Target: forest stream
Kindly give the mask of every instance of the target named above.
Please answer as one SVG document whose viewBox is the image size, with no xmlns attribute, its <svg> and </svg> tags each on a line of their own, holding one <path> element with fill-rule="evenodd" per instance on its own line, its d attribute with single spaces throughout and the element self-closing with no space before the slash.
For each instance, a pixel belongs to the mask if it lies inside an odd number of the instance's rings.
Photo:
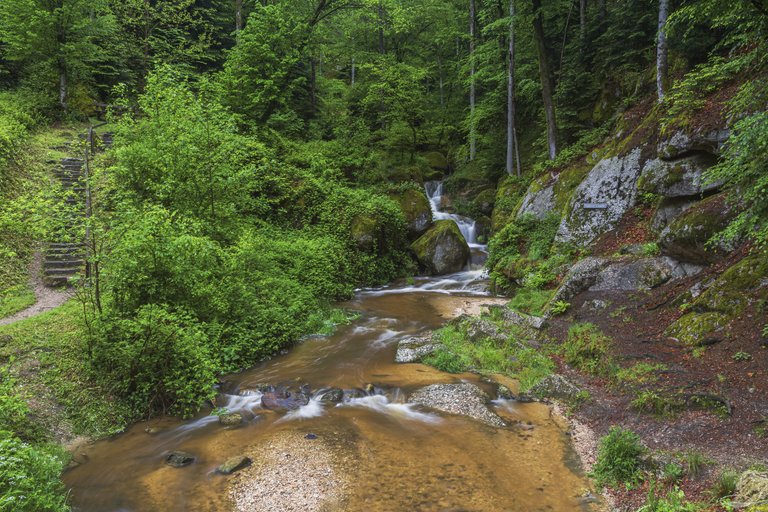
<svg viewBox="0 0 768 512">
<path fill-rule="evenodd" d="M 485 303 L 500 302 L 488 294 L 483 272 L 476 263 L 458 274 L 392 284 L 380 289 L 359 290 L 354 299 L 339 306 L 360 313 L 359 319 L 326 337 L 310 337 L 283 354 L 242 373 L 224 377 L 216 405 L 242 414 L 245 422 L 235 427 L 222 426 L 210 408 L 188 422 L 167 416 L 132 426 L 126 433 L 87 447 L 83 463 L 64 474 L 65 483 L 72 488 L 72 501 L 77 511 L 314 510 L 388 510 L 558 511 L 587 510 L 582 498 L 589 486 L 569 441 L 566 426 L 543 404 L 494 399 L 489 407 L 509 425 L 497 429 L 464 416 L 444 414 L 406 401 L 414 390 L 430 384 L 468 382 L 479 386 L 492 398 L 497 398 L 497 385 L 472 374 L 452 375 L 421 364 L 395 364 L 398 340 L 432 331 L 459 314 L 476 311 Z M 282 457 L 291 458 L 290 445 L 304 445 L 304 453 L 327 446 L 340 457 L 339 474 L 332 477 L 345 492 L 335 501 L 306 508 L 247 506 L 232 480 L 249 478 L 238 473 L 233 476 L 218 475 L 215 468 L 228 458 L 245 453 L 253 454 L 253 466 L 247 470 L 258 472 L 274 439 L 292 438 Z M 306 384 L 312 397 L 307 404 L 293 410 L 278 412 L 264 409 L 261 402 L 265 383 L 297 389 Z M 318 485 L 299 463 L 296 473 L 274 487 L 289 500 L 289 488 Z M 166 457 L 176 449 L 195 455 L 195 462 L 179 469 L 166 464 Z M 326 391 L 333 388 L 346 390 L 340 403 L 320 401 Z M 482 260 L 485 247 L 470 239 L 475 261 Z M 458 222 L 466 237 L 471 238 L 471 222 Z M 436 190 L 427 190 L 436 207 Z"/>
</svg>

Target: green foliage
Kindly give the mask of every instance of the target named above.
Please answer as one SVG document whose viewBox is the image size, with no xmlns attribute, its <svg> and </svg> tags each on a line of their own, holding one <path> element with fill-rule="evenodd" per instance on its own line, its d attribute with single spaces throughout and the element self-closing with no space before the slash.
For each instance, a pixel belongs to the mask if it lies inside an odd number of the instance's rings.
<svg viewBox="0 0 768 512">
<path fill-rule="evenodd" d="M 687 475 L 692 478 L 698 478 L 703 471 L 705 466 L 710 464 L 713 462 L 699 451 L 693 450 L 687 450 L 682 456 L 682 460 L 686 470 Z"/>
<path fill-rule="evenodd" d="M 737 485 L 740 475 L 738 471 L 731 469 L 724 469 L 720 473 L 709 491 L 709 495 L 715 500 L 719 500 L 726 498 L 733 497 L 736 492 Z"/>
<path fill-rule="evenodd" d="M 646 451 L 640 442 L 639 436 L 631 431 L 615 426 L 610 429 L 608 434 L 600 439 L 596 461 L 591 474 L 598 486 L 626 484 L 635 484 L 639 479 L 641 474 L 640 467 L 640 458 Z"/>
<path fill-rule="evenodd" d="M 686 404 L 678 397 L 653 390 L 643 390 L 632 400 L 631 405 L 634 409 L 661 417 L 672 417 L 681 411 Z"/>
<path fill-rule="evenodd" d="M 661 254 L 661 250 L 656 242 L 649 242 L 642 245 L 642 254 L 645 256 L 657 256 Z"/>
<path fill-rule="evenodd" d="M 69 510 L 64 486 L 60 479 L 61 472 L 66 461 L 66 457 L 61 448 L 42 445 L 31 445 L 20 440 L 5 430 L 0 430 L 0 510 L 4 512 L 64 512 Z"/>
<path fill-rule="evenodd" d="M 664 465 L 662 469 L 662 480 L 669 482 L 676 482 L 680 480 L 684 475 L 684 471 L 683 467 L 673 461 Z"/>
<path fill-rule="evenodd" d="M 741 362 L 748 361 L 752 360 L 752 355 L 746 352 L 740 351 L 732 355 L 731 357 L 734 361 Z"/>
<path fill-rule="evenodd" d="M 541 290 L 525 288 L 521 288 L 516 291 L 514 295 L 510 300 L 508 304 L 509 308 L 529 314 L 538 316 L 543 314 L 553 294 L 552 290 Z"/>
<path fill-rule="evenodd" d="M 655 383 L 659 378 L 659 373 L 668 369 L 665 364 L 657 363 L 648 363 L 642 362 L 626 368 L 621 368 L 616 371 L 615 379 L 617 383 L 621 384 L 640 385 Z"/>
<path fill-rule="evenodd" d="M 6 317 L 24 309 L 35 303 L 35 294 L 28 286 L 18 285 L 5 290 L 0 298 L 0 318 Z"/>
<path fill-rule="evenodd" d="M 565 313 L 570 307 L 570 303 L 566 301 L 558 300 L 553 303 L 550 309 L 551 314 L 555 316 Z"/>
<path fill-rule="evenodd" d="M 573 324 L 569 329 L 567 338 L 561 348 L 566 362 L 580 370 L 595 376 L 606 376 L 614 372 L 614 367 L 609 353 L 613 343 L 611 339 L 600 331 L 594 324 L 588 323 Z"/>
<path fill-rule="evenodd" d="M 676 487 L 672 490 L 662 497 L 656 496 L 656 483 L 651 483 L 646 502 L 637 512 L 696 512 L 707 508 L 703 505 L 687 501 L 685 494 L 682 490 Z"/>
</svg>

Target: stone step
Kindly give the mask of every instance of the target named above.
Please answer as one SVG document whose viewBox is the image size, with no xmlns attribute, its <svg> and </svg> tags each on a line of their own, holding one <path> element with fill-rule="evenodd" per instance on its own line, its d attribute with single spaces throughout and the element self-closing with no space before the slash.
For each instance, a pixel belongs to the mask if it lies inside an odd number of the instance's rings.
<svg viewBox="0 0 768 512">
<path fill-rule="evenodd" d="M 51 266 L 56 266 L 60 263 L 68 264 L 77 262 L 82 263 L 84 262 L 84 252 L 78 252 L 76 253 L 63 254 L 59 253 L 47 253 L 45 256 L 44 264 Z"/>
<path fill-rule="evenodd" d="M 69 285 L 69 280 L 71 276 L 44 276 L 43 279 L 44 284 L 49 287 L 56 287 L 65 286 Z"/>
<path fill-rule="evenodd" d="M 84 266 L 85 264 L 84 260 L 80 259 L 64 260 L 49 260 L 47 256 L 43 265 L 46 272 L 50 269 L 78 269 Z"/>
<path fill-rule="evenodd" d="M 52 268 L 46 268 L 44 271 L 44 275 L 47 277 L 66 277 L 75 275 L 79 272 L 79 268 L 59 267 Z"/>
</svg>

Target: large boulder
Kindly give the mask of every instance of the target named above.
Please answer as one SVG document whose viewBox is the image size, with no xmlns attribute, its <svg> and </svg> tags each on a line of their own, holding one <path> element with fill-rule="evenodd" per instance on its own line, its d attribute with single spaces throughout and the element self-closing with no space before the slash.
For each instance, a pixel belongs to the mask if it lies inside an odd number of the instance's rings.
<svg viewBox="0 0 768 512">
<path fill-rule="evenodd" d="M 436 222 L 428 231 L 413 243 L 410 247 L 422 269 L 431 275 L 439 275 L 458 272 L 463 269 L 470 257 L 470 248 L 455 222 L 451 220 L 441 220 Z"/>
<path fill-rule="evenodd" d="M 632 291 L 652 289 L 671 280 L 688 276 L 697 273 L 702 268 L 691 265 L 684 265 L 669 257 L 650 257 L 614 263 L 600 271 L 594 283 L 588 291 Z"/>
<path fill-rule="evenodd" d="M 478 386 L 468 383 L 458 384 L 435 384 L 419 389 L 409 397 L 409 401 L 452 414 L 464 415 L 493 427 L 505 427 L 504 421 L 487 407 L 489 397 Z"/>
<path fill-rule="evenodd" d="M 651 228 L 658 233 L 662 231 L 682 214 L 696 204 L 699 200 L 698 198 L 682 197 L 665 198 L 660 201 L 651 220 Z"/>
<path fill-rule="evenodd" d="M 352 220 L 350 228 L 351 232 L 351 236 L 357 246 L 360 250 L 369 252 L 375 249 L 376 243 L 376 235 L 378 226 L 378 222 L 375 218 L 365 215 L 358 215 Z"/>
<path fill-rule="evenodd" d="M 727 204 L 724 194 L 719 194 L 708 198 L 688 209 L 663 230 L 660 237 L 660 245 L 663 254 L 671 256 L 679 260 L 704 265 L 713 263 L 724 257 L 731 248 L 722 244 L 711 246 L 707 244 L 713 236 L 721 231 L 729 224 L 733 217 L 733 212 Z"/>
<path fill-rule="evenodd" d="M 594 285 L 601 272 L 610 262 L 608 259 L 595 257 L 588 257 L 579 261 L 569 270 L 558 289 L 551 300 L 552 303 L 559 301 L 567 301 L 582 292 L 587 290 Z"/>
<path fill-rule="evenodd" d="M 399 205 L 406 221 L 409 237 L 413 240 L 425 233 L 432 224 L 432 211 L 429 201 L 423 191 L 414 189 L 406 189 L 405 191 L 392 197 Z"/>
<path fill-rule="evenodd" d="M 703 181 L 703 176 L 706 170 L 716 162 L 715 157 L 707 154 L 696 154 L 671 162 L 659 159 L 649 160 L 644 166 L 640 177 L 637 186 L 640 193 L 652 193 L 669 198 L 693 196 L 716 190 L 721 186 L 722 182 L 710 183 Z"/>
<path fill-rule="evenodd" d="M 583 246 L 587 245 L 601 234 L 612 229 L 622 217 L 635 203 L 637 194 L 636 183 L 641 171 L 641 148 L 636 148 L 624 156 L 617 156 L 601 160 L 591 169 L 586 177 L 578 186 L 572 195 L 565 215 L 560 225 L 556 238 L 558 242 L 572 243 Z"/>
<path fill-rule="evenodd" d="M 729 136 L 729 130 L 725 129 L 714 129 L 712 130 L 700 130 L 689 133 L 680 130 L 673 132 L 667 137 L 662 139 L 658 145 L 658 153 L 661 158 L 669 160 L 680 158 L 689 154 L 697 152 L 703 152 L 718 156 Z"/>
<path fill-rule="evenodd" d="M 527 215 L 532 215 L 540 220 L 545 218 L 547 214 L 553 211 L 555 204 L 554 188 L 556 181 L 544 187 L 536 187 L 536 182 L 534 182 L 524 196 L 519 211 L 518 209 L 517 218 Z"/>
</svg>

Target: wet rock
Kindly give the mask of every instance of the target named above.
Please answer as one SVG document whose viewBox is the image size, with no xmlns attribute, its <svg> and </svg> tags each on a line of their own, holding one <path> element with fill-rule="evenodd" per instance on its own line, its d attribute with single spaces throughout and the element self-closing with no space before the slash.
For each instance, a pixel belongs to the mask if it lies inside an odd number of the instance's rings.
<svg viewBox="0 0 768 512">
<path fill-rule="evenodd" d="M 243 421 L 243 416 L 239 413 L 236 412 L 232 413 L 228 413 L 219 415 L 219 423 L 224 426 L 235 426 L 240 425 Z"/>
<path fill-rule="evenodd" d="M 235 456 L 228 459 L 222 464 L 217 468 L 217 472 L 221 474 L 228 475 L 240 470 L 250 465 L 252 461 L 249 457 L 243 456 Z"/>
<path fill-rule="evenodd" d="M 361 398 L 368 396 L 364 390 L 357 388 L 349 390 L 344 390 L 344 402 L 352 399 Z"/>
<path fill-rule="evenodd" d="M 306 394 L 287 391 L 282 393 L 276 392 L 269 392 L 262 395 L 261 400 L 261 404 L 263 408 L 274 411 L 296 410 L 305 405 L 309 402 L 309 398 Z"/>
<path fill-rule="evenodd" d="M 157 427 L 146 427 L 144 430 L 144 432 L 150 435 L 154 435 L 162 431 L 163 430 Z"/>
<path fill-rule="evenodd" d="M 517 325 L 525 327 L 530 327 L 537 330 L 542 329 L 546 324 L 546 318 L 526 314 L 511 310 L 505 307 L 501 307 L 503 321 L 507 324 Z"/>
<path fill-rule="evenodd" d="M 515 398 L 515 397 L 511 390 L 507 386 L 500 384 L 497 389 L 498 398 L 507 400 L 511 400 Z"/>
<path fill-rule="evenodd" d="M 435 384 L 419 389 L 410 396 L 409 401 L 418 404 L 452 414 L 463 415 L 494 427 L 505 427 L 504 421 L 487 407 L 489 397 L 477 386 L 467 383 L 459 384 Z"/>
<path fill-rule="evenodd" d="M 605 258 L 587 257 L 576 263 L 567 273 L 561 285 L 555 293 L 551 302 L 562 301 L 567 301 L 594 285 L 600 273 L 611 261 Z"/>
<path fill-rule="evenodd" d="M 402 340 L 398 343 L 397 352 L 395 358 L 395 363 L 411 363 L 420 362 L 423 358 L 439 349 L 440 345 L 432 342 L 431 337 L 409 337 Z"/>
<path fill-rule="evenodd" d="M 734 499 L 734 505 L 738 504 L 738 508 L 746 508 L 763 504 L 768 503 L 768 473 L 751 470 L 742 474 L 737 482 L 736 491 Z"/>
<path fill-rule="evenodd" d="M 332 388 L 326 391 L 325 391 L 320 394 L 320 401 L 327 403 L 338 403 L 343 401 L 344 395 L 344 390 L 337 388 Z"/>
<path fill-rule="evenodd" d="M 559 374 L 553 374 L 546 377 L 529 389 L 528 394 L 533 397 L 540 400 L 551 398 L 568 401 L 575 400 L 582 390 L 577 386 L 571 382 L 565 377 Z"/>
<path fill-rule="evenodd" d="M 470 257 L 470 248 L 455 222 L 451 220 L 439 220 L 423 235 L 410 246 L 421 268 L 431 275 L 440 275 L 457 272 L 463 269 Z"/>
<path fill-rule="evenodd" d="M 557 242 L 571 243 L 586 246 L 601 234 L 613 228 L 621 218 L 635 203 L 637 193 L 636 182 L 641 170 L 641 148 L 637 148 L 626 155 L 604 159 L 597 163 L 575 190 L 571 198 L 556 237 Z M 600 204 L 601 208 L 586 208 L 587 204 Z"/>
<path fill-rule="evenodd" d="M 186 452 L 180 451 L 173 451 L 166 457 L 165 461 L 167 465 L 174 467 L 179 468 L 187 466 L 191 464 L 196 460 L 195 456 Z"/>
</svg>

